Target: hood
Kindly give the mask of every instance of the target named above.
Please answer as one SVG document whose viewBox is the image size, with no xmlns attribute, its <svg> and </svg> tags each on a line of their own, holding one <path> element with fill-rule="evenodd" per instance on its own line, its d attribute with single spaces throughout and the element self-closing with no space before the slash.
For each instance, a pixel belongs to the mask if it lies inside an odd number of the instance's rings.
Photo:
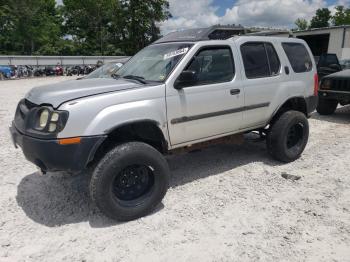
<svg viewBox="0 0 350 262">
<path fill-rule="evenodd" d="M 336 78 L 349 79 L 350 81 L 350 69 L 346 70 L 340 71 L 339 72 L 331 74 L 325 77 L 328 78 Z"/>
<path fill-rule="evenodd" d="M 106 79 L 91 79 L 71 80 L 49 85 L 42 86 L 31 89 L 27 94 L 25 98 L 31 102 L 38 105 L 45 104 L 49 104 L 56 108 L 61 104 L 68 101 L 83 97 L 95 95 L 109 92 L 113 92 L 144 87 L 144 85 L 122 79 L 117 80 L 112 78 Z"/>
</svg>

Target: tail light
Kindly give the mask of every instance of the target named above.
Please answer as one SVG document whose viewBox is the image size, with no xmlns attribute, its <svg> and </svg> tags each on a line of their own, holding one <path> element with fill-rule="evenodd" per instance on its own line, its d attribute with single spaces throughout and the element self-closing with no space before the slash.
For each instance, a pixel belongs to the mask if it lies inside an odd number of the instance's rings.
<svg viewBox="0 0 350 262">
<path fill-rule="evenodd" d="M 314 76 L 314 95 L 316 96 L 318 95 L 319 83 L 319 78 L 317 72 Z"/>
</svg>

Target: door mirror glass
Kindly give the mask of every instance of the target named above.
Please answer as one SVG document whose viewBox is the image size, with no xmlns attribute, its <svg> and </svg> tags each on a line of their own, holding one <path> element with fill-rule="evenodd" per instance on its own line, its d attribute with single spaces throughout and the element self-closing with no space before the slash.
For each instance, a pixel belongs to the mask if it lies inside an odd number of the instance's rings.
<svg viewBox="0 0 350 262">
<path fill-rule="evenodd" d="M 176 89 L 180 89 L 185 87 L 195 85 L 197 81 L 197 74 L 195 71 L 185 70 L 179 76 L 175 82 L 174 86 Z"/>
</svg>

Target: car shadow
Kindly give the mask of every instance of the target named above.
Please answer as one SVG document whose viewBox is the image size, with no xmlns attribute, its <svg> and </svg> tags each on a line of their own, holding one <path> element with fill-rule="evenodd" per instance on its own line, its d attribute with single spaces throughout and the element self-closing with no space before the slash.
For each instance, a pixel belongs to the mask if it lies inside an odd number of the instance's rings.
<svg viewBox="0 0 350 262">
<path fill-rule="evenodd" d="M 323 121 L 327 121 L 332 123 L 343 124 L 349 124 L 350 122 L 350 106 L 341 106 L 343 107 L 338 107 L 334 114 L 330 115 L 321 115 L 316 112 L 312 113 L 311 118 L 314 119 Z"/>
<path fill-rule="evenodd" d="M 91 227 L 106 227 L 121 224 L 104 216 L 91 201 L 89 195 L 89 184 L 90 176 L 86 174 L 70 175 L 63 173 L 51 173 L 41 176 L 37 173 L 32 173 L 23 178 L 18 186 L 16 199 L 19 205 L 30 219 L 38 223 L 49 227 L 53 227 L 83 222 L 88 221 Z M 281 165 L 268 156 L 264 142 L 258 140 L 250 136 L 246 142 L 242 145 L 220 145 L 214 146 L 194 152 L 185 154 L 168 156 L 167 158 L 171 171 L 171 176 L 170 187 L 174 188 L 196 180 L 210 176 L 214 176 L 223 172 L 254 162 L 263 162 L 272 166 Z M 163 208 L 162 204 L 152 213 L 154 214 Z"/>
</svg>

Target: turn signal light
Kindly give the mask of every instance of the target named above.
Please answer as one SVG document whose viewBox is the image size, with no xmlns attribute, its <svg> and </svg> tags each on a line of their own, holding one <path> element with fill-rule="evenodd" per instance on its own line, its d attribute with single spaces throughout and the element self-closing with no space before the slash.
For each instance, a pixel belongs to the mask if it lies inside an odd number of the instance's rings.
<svg viewBox="0 0 350 262">
<path fill-rule="evenodd" d="M 81 142 L 81 138 L 79 137 L 73 137 L 75 138 L 71 138 L 59 139 L 58 141 L 60 145 L 78 144 Z"/>
</svg>

